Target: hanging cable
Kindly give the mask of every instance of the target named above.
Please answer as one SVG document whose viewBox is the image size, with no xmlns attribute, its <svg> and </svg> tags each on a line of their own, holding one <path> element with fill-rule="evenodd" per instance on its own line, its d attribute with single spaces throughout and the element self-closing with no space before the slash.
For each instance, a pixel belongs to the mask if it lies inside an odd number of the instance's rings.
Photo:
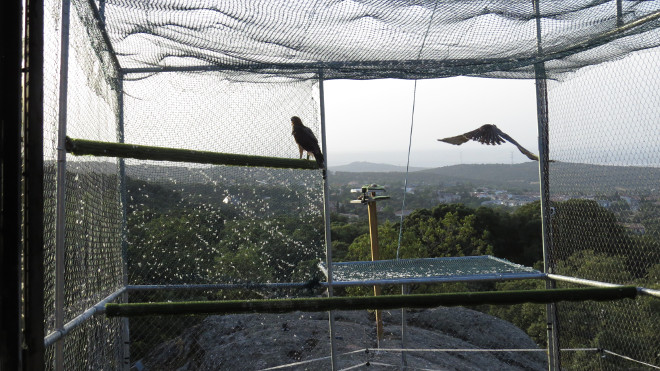
<svg viewBox="0 0 660 371">
<path fill-rule="evenodd" d="M 405 178 L 404 183 L 403 198 L 401 212 L 400 222 L 400 226 L 396 256 L 397 261 L 399 259 L 399 255 L 402 239 L 403 218 L 404 218 L 405 205 L 407 189 L 409 169 L 410 158 L 412 138 L 414 123 L 415 105 L 416 99 L 417 79 L 414 83 L 413 96 L 412 110 L 411 117 L 411 122 L 409 138 L 409 143 L 407 157 L 407 161 Z"/>
<path fill-rule="evenodd" d="M 413 97 L 410 131 L 409 138 L 409 144 L 408 148 L 406 170 L 404 183 L 402 207 L 401 210 L 400 226 L 398 240 L 396 259 L 399 259 L 399 256 L 402 239 L 403 220 L 405 208 L 405 201 L 406 197 L 408 180 L 411 148 L 414 121 L 415 107 L 416 101 L 417 79 L 414 80 Z M 417 58 L 418 61 L 420 59 L 430 30 L 437 6 L 438 2 L 435 2 L 428 25 L 423 38 Z"/>
</svg>

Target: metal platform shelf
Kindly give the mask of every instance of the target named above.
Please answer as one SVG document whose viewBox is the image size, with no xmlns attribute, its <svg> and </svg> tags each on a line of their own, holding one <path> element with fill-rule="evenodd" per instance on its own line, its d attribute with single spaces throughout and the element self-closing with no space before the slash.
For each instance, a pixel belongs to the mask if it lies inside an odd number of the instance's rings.
<svg viewBox="0 0 660 371">
<path fill-rule="evenodd" d="M 546 278 L 545 274 L 535 269 L 510 262 L 506 260 L 487 255 L 484 256 L 450 257 L 438 258 L 360 261 L 332 263 L 333 286 L 352 286 L 420 283 L 459 282 L 472 281 L 491 281 Z M 325 263 L 319 265 L 327 279 L 328 274 Z"/>
</svg>

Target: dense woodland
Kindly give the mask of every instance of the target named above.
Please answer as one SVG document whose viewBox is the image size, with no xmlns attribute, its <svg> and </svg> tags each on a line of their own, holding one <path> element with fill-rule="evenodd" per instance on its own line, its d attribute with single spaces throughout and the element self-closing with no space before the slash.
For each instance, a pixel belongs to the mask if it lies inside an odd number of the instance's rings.
<svg viewBox="0 0 660 371">
<path fill-rule="evenodd" d="M 320 295 L 322 290 L 312 284 L 324 278 L 316 264 L 325 259 L 324 224 L 321 214 L 304 218 L 287 212 L 286 201 L 265 212 L 247 217 L 238 206 L 217 201 L 212 189 L 196 184 L 193 192 L 174 184 L 130 180 L 128 184 L 128 269 L 130 284 L 187 284 L 221 282 L 309 282 L 309 288 L 282 290 L 250 289 L 189 292 L 185 293 L 160 291 L 132 298 L 136 300 L 233 299 Z M 643 236 L 630 233 L 618 223 L 618 215 L 590 200 L 573 199 L 552 204 L 556 211 L 552 221 L 555 243 L 568 247 L 550 257 L 558 272 L 571 272 L 576 276 L 660 288 L 660 206 L 651 202 L 641 204 L 639 212 L 625 217 L 646 225 Z M 541 206 L 537 201 L 515 209 L 476 207 L 467 196 L 462 204 L 437 204 L 427 207 L 415 207 L 415 211 L 404 219 L 400 258 L 418 258 L 488 254 L 542 270 Z M 614 351 L 634 345 L 646 361 L 659 364 L 660 358 L 655 345 L 660 344 L 660 301 L 642 297 L 635 303 L 635 310 L 641 312 L 634 327 L 614 329 L 606 325 L 607 317 L 584 317 L 581 305 L 566 304 L 561 319 L 580 318 L 580 324 L 562 323 L 561 347 L 605 347 Z M 370 260 L 368 225 L 365 209 L 361 218 L 351 219 L 336 213 L 330 218 L 334 261 Z M 511 306 L 482 306 L 475 309 L 500 317 L 522 328 L 542 347 L 546 341 L 546 313 L 544 305 L 523 304 Z M 131 321 L 132 353 L 137 357 L 196 321 L 175 322 L 160 318 L 146 318 Z M 412 286 L 412 293 L 543 288 L 543 281 L 511 281 L 498 283 L 461 283 Z M 381 259 L 393 259 L 396 255 L 400 227 L 398 219 L 384 217 L 379 226 Z M 268 197 L 283 200 L 297 197 L 289 188 L 268 186 Z M 371 288 L 336 289 L 336 295 L 371 295 Z M 630 305 L 607 305 L 610 316 L 625 317 Z M 567 360 L 583 364 L 594 361 L 577 352 Z M 343 192 L 336 186 L 332 191 L 337 203 L 346 204 L 336 196 Z M 384 294 L 399 292 L 400 287 L 384 287 Z M 561 239 L 577 238 L 580 244 L 570 245 Z M 242 187 L 235 185 L 232 192 L 239 193 Z M 586 236 L 583 231 L 588 229 L 597 232 Z M 599 272 L 607 272 L 607 277 L 598 277 Z M 433 202 L 427 197 L 419 197 L 426 202 Z"/>
</svg>

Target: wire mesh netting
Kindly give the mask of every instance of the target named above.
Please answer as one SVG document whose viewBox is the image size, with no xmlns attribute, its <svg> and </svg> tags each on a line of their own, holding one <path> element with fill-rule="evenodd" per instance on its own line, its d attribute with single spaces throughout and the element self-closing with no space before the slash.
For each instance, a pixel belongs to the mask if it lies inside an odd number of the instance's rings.
<svg viewBox="0 0 660 371">
<path fill-rule="evenodd" d="M 198 1 L 191 3 L 150 2 L 104 1 L 108 31 L 123 68 L 169 69 L 188 68 L 255 69 L 285 74 L 324 68 L 327 78 L 420 78 L 468 75 L 534 78 L 533 61 L 537 53 L 537 35 L 535 13 L 532 1 L 489 1 L 443 2 L 422 0 L 405 2 L 385 1 L 326 1 L 304 2 L 274 1 L 262 4 L 251 4 L 238 1 Z M 557 53 L 546 65 L 550 77 L 587 65 L 623 56 L 628 52 L 658 45 L 657 31 L 652 27 L 635 28 L 622 33 L 628 37 L 588 50 L 603 43 L 602 34 L 612 30 L 617 24 L 643 18 L 658 10 L 657 3 L 646 1 L 624 1 L 619 13 L 615 1 L 541 1 L 540 16 L 544 51 L 549 54 Z"/>
<path fill-rule="evenodd" d="M 56 200 L 57 156 L 57 137 L 59 103 L 60 45 L 61 3 L 52 1 L 45 4 L 45 9 L 50 9 L 52 16 L 44 18 L 44 43 L 50 47 L 44 49 L 44 80 L 43 84 L 44 96 L 43 113 L 44 121 L 43 125 L 44 157 L 44 245 L 44 298 L 45 332 L 49 333 L 56 328 L 54 315 L 55 303 L 55 229 L 57 204 Z M 54 347 L 46 347 L 45 352 L 45 363 L 52 366 L 54 355 Z"/>
<path fill-rule="evenodd" d="M 531 278 L 540 277 L 541 273 L 534 269 L 489 256 L 473 256 L 453 258 L 442 258 L 408 259 L 337 263 L 333 263 L 333 280 L 339 285 L 341 281 L 346 282 L 367 281 L 390 280 L 403 283 L 421 281 L 429 282 L 446 280 L 487 279 L 522 278 Z"/>
<path fill-rule="evenodd" d="M 55 259 L 56 199 L 57 155 L 59 98 L 60 46 L 61 2 L 50 2 L 45 5 L 55 16 L 45 18 L 45 44 L 52 47 L 45 48 L 44 55 L 44 119 L 44 221 L 44 294 L 46 325 L 44 330 L 48 333 L 54 329 L 54 313 Z"/>
<path fill-rule="evenodd" d="M 150 161 L 127 160 L 128 247 L 127 252 L 129 285 L 182 285 L 303 282 L 321 278 L 316 264 L 325 257 L 322 180 L 320 171 L 229 166 L 208 166 Z M 298 158 L 299 152 L 291 134 L 291 116 L 297 116 L 320 137 L 318 87 L 315 81 L 238 73 L 205 72 L 147 76 L 124 82 L 125 142 L 133 144 L 141 144 L 258 156 Z M 139 318 L 130 320 L 132 360 L 155 368 L 172 366 L 192 357 L 199 360 L 198 366 L 223 363 L 205 358 L 204 353 L 215 354 L 209 349 L 194 349 L 181 353 L 166 352 L 168 359 L 163 359 L 162 350 L 190 336 L 190 331 L 213 319 L 197 316 L 176 318 Z M 129 294 L 131 301 L 176 301 L 292 297 L 310 294 L 306 289 L 275 290 L 250 288 L 182 291 L 165 289 L 157 291 L 142 291 Z M 268 357 L 262 356 L 246 362 L 253 368 Z M 228 339 L 229 346 L 237 345 Z"/>
<path fill-rule="evenodd" d="M 253 168 L 226 166 L 199 166 L 184 164 L 131 160 L 126 161 L 129 233 L 129 282 L 145 284 L 183 283 L 190 284 L 242 281 L 267 282 L 289 282 L 300 263 L 320 260 L 324 255 L 321 180 L 319 171 Z M 290 80 L 277 86 L 259 80 L 257 75 L 249 82 L 230 81 L 236 74 L 194 73 L 180 76 L 156 76 L 125 83 L 125 139 L 127 143 L 263 156 L 298 158 L 298 150 L 291 134 L 290 116 L 298 115 L 318 134 L 318 98 L 314 98 L 314 84 L 308 81 Z M 169 271 L 195 269 L 187 275 Z M 223 260 L 236 262 L 234 267 L 223 266 Z M 164 91 L 159 88 L 163 82 L 167 86 Z M 161 230 L 155 236 L 151 230 Z"/>
<path fill-rule="evenodd" d="M 62 3 L 47 2 L 44 85 L 45 277 L 44 283 L 46 332 L 51 333 L 126 285 L 134 287 L 119 300 L 135 302 L 281 298 L 321 295 L 319 261 L 325 260 L 322 176 L 319 170 L 274 169 L 67 156 L 63 183 L 57 180 L 58 126 L 66 121 L 66 134 L 73 138 L 270 157 L 298 158 L 300 152 L 291 135 L 290 116 L 298 116 L 321 139 L 319 79 L 430 78 L 463 75 L 510 78 L 533 78 L 540 40 L 550 84 L 549 98 L 552 214 L 550 263 L 555 273 L 602 281 L 657 288 L 660 271 L 658 197 L 660 154 L 657 144 L 660 101 L 657 78 L 660 39 L 658 2 L 625 1 L 617 11 L 617 1 L 541 1 L 539 35 L 533 1 L 280 2 L 246 4 L 242 2 L 72 1 L 68 58 L 61 61 Z M 328 367 L 330 342 L 327 314 L 297 313 L 286 315 L 146 317 L 119 320 L 91 317 L 45 350 L 48 368 L 64 364 L 66 369 L 125 369 L 130 365 L 155 369 L 257 369 L 316 359 L 299 367 Z M 613 369 L 658 365 L 658 303 L 644 297 L 636 302 L 559 304 L 560 346 L 587 347 L 610 352 L 562 353 L 562 364 L 571 369 Z M 377 353 L 373 312 L 339 312 L 335 337 L 340 365 L 400 365 L 401 353 Z M 411 334 L 435 348 L 514 347 L 503 328 L 479 344 L 452 341 L 413 329 Z M 481 364 L 496 368 L 545 367 L 543 354 L 518 361 L 505 354 L 480 357 Z M 57 190 L 65 186 L 64 262 L 57 262 Z M 385 346 L 401 345 L 401 317 L 395 312 L 385 312 Z M 452 330 L 465 336 L 478 317 L 467 310 L 455 314 Z M 438 330 L 432 322 L 449 315 L 440 308 L 431 313 L 410 313 L 411 321 Z M 420 369 L 441 363 L 418 350 L 408 361 Z M 245 349 L 253 349 L 248 360 L 217 355 Z M 479 367 L 459 351 L 451 356 L 464 367 Z M 305 283 L 298 287 L 250 287 L 255 283 Z M 246 331 L 261 334 L 273 343 L 241 337 Z M 236 288 L 207 289 L 194 285 L 237 284 Z M 575 173 L 591 174 L 591 182 L 574 183 Z M 539 349 L 521 330 L 530 351 Z M 633 357 L 637 363 L 614 356 L 609 353 Z M 60 289 L 64 299 L 62 306 L 55 301 Z M 59 109 L 66 98 L 66 117 Z"/>
<path fill-rule="evenodd" d="M 46 7 L 53 18 L 47 17 L 44 82 L 44 186 L 45 271 L 44 278 L 45 330 L 48 335 L 64 324 L 72 320 L 124 285 L 121 243 L 121 211 L 119 195 L 119 179 L 116 160 L 92 161 L 68 156 L 63 179 L 58 180 L 58 168 L 64 164 L 57 161 L 59 128 L 65 114 L 66 132 L 71 135 L 110 141 L 117 141 L 118 115 L 118 66 L 112 63 L 113 57 L 105 46 L 88 2 L 80 1 L 71 5 L 68 62 L 64 67 L 60 64 L 61 10 L 60 2 L 47 2 Z M 120 355 L 122 339 L 119 321 L 98 319 L 77 328 L 58 344 L 46 347 L 46 367 L 54 369 L 56 356 L 77 369 L 119 368 L 124 358 Z M 60 201 L 64 204 L 65 227 L 58 232 L 56 210 Z M 63 240 L 62 260 L 57 258 L 56 246 L 61 232 Z M 57 201 L 57 191 L 61 186 L 65 191 L 63 200 Z M 66 112 L 61 112 L 62 102 L 66 102 Z M 59 344 L 62 344 L 61 355 L 56 355 Z M 55 298 L 59 295 L 64 299 L 60 304 Z"/>
<path fill-rule="evenodd" d="M 660 265 L 660 245 L 658 225 L 658 203 L 660 176 L 660 149 L 657 142 L 660 132 L 660 95 L 657 88 L 660 50 L 656 49 L 633 54 L 621 60 L 583 69 L 577 72 L 564 82 L 549 83 L 550 141 L 550 157 L 558 162 L 550 168 L 550 186 L 553 209 L 551 257 L 555 273 L 600 281 L 657 288 Z M 560 341 L 562 348 L 583 347 L 604 349 L 655 365 L 660 363 L 657 345 L 660 341 L 660 313 L 657 309 L 657 299 L 641 298 L 635 302 L 597 303 L 559 303 Z M 572 369 L 624 369 L 644 366 L 614 356 L 591 352 L 587 353 L 567 353 L 562 356 L 563 366 Z M 575 176 L 579 171 L 590 182 L 574 183 Z"/>
</svg>

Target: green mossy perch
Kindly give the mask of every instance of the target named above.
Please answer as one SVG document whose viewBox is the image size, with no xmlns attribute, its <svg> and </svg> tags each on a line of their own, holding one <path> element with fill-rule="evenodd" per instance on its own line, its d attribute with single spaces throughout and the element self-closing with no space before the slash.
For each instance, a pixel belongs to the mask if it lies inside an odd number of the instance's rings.
<svg viewBox="0 0 660 371">
<path fill-rule="evenodd" d="M 160 147 L 95 141 L 66 137 L 66 148 L 67 152 L 77 156 L 85 155 L 128 158 L 147 160 L 194 163 L 235 166 L 305 169 L 313 170 L 319 168 L 315 161 L 299 159 L 232 154 Z"/>
<path fill-rule="evenodd" d="M 456 306 L 489 304 L 502 305 L 529 303 L 548 303 L 562 301 L 583 301 L 587 300 L 606 301 L 628 298 L 636 298 L 637 288 L 633 286 L 623 286 L 610 288 L 590 288 L 486 292 L 380 296 L 364 297 L 342 297 L 254 300 L 152 303 L 106 304 L 106 316 L 111 317 L 122 317 L 172 315 L 190 315 L 195 314 L 214 315 L 248 313 L 282 313 L 298 311 L 309 312 L 340 310 L 390 309 L 403 308 L 431 308 L 441 306 Z"/>
</svg>

